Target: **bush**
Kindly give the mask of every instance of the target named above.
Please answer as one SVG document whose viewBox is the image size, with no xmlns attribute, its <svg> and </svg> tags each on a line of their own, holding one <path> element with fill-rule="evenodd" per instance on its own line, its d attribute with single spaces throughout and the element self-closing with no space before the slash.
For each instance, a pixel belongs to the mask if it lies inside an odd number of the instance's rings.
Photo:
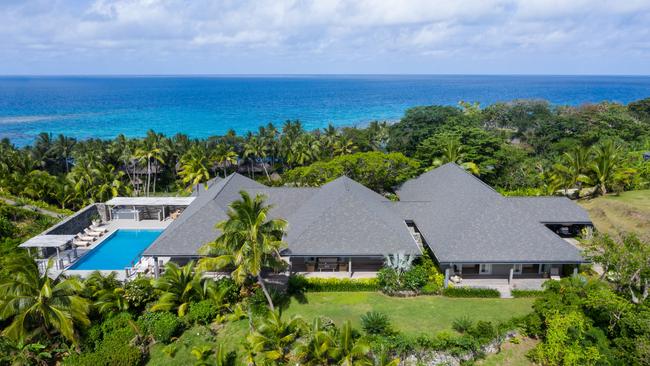
<svg viewBox="0 0 650 366">
<path fill-rule="evenodd" d="M 152 285 L 150 279 L 145 277 L 139 277 L 134 280 L 128 282 L 125 286 L 124 296 L 131 308 L 137 311 L 140 311 L 144 309 L 148 303 L 155 301 L 157 298 L 155 290 Z"/>
<path fill-rule="evenodd" d="M 429 282 L 421 289 L 421 293 L 424 294 L 431 295 L 435 295 L 440 294 L 442 289 L 442 285 L 440 285 L 436 282 Z"/>
<path fill-rule="evenodd" d="M 536 297 L 540 297 L 544 295 L 544 291 L 542 290 L 520 290 L 514 289 L 510 291 L 512 292 L 511 293 L 514 298 L 521 298 Z"/>
<path fill-rule="evenodd" d="M 371 334 L 391 334 L 392 330 L 389 319 L 387 315 L 380 312 L 371 311 L 361 316 L 361 321 L 362 327 L 366 333 Z"/>
<path fill-rule="evenodd" d="M 473 325 L 473 321 L 468 317 L 467 316 L 463 316 L 463 317 L 455 319 L 452 324 L 452 328 L 460 333 L 464 333 L 471 329 Z"/>
<path fill-rule="evenodd" d="M 224 291 L 223 302 L 229 304 L 235 304 L 241 300 L 240 291 L 240 286 L 236 284 L 236 283 L 232 278 L 228 277 L 224 277 L 216 281 L 215 280 L 218 291 Z"/>
<path fill-rule="evenodd" d="M 181 321 L 175 314 L 167 312 L 146 312 L 138 319 L 138 323 L 143 333 L 153 336 L 157 342 L 168 343 L 174 337 L 181 333 L 183 326 Z"/>
<path fill-rule="evenodd" d="M 220 313 L 218 308 L 211 299 L 189 304 L 189 309 L 185 317 L 188 322 L 192 324 L 199 324 L 206 325 L 211 323 L 216 317 Z"/>
<path fill-rule="evenodd" d="M 267 314 L 270 310 L 268 303 L 268 301 L 261 288 L 256 288 L 254 292 L 247 299 L 251 307 L 251 310 L 254 315 L 263 315 Z M 281 308 L 289 303 L 290 297 L 284 293 L 276 290 L 272 288 L 268 288 L 269 293 L 272 301 L 275 307 L 279 307 Z"/>
<path fill-rule="evenodd" d="M 461 287 L 450 287 L 443 290 L 443 295 L 450 297 L 461 297 L 468 298 L 472 297 L 483 298 L 499 298 L 500 294 L 498 290 L 494 289 L 479 288 Z"/>
<path fill-rule="evenodd" d="M 382 291 L 388 294 L 390 294 L 400 290 L 401 288 L 399 281 L 399 277 L 396 271 L 392 268 L 384 267 L 378 271 L 377 276 L 378 283 Z"/>
<path fill-rule="evenodd" d="M 413 267 L 408 271 L 404 273 L 403 278 L 403 285 L 405 289 L 411 290 L 419 292 L 422 287 L 426 284 L 428 279 L 428 275 L 427 270 L 423 267 L 418 265 Z"/>
<path fill-rule="evenodd" d="M 289 280 L 289 294 L 297 294 L 303 292 L 347 292 L 370 291 L 377 291 L 380 289 L 378 281 L 376 278 L 353 279 L 325 278 L 305 278 L 307 277 L 296 275 L 298 276 L 292 276 Z"/>
<path fill-rule="evenodd" d="M 64 361 L 64 365 L 96 366 L 100 365 L 113 366 L 137 366 L 142 364 L 145 359 L 146 354 L 140 349 L 131 345 L 131 342 L 135 336 L 134 330 L 130 327 L 115 330 L 105 335 L 104 339 L 100 342 L 94 352 L 85 352 L 81 354 L 73 354 Z"/>
</svg>

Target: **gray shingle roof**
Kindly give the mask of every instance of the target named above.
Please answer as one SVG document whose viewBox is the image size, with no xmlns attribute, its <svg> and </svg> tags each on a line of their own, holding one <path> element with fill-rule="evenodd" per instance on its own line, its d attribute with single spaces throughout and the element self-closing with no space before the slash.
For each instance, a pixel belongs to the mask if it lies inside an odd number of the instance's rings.
<svg viewBox="0 0 650 366">
<path fill-rule="evenodd" d="M 233 174 L 215 183 L 206 191 L 201 191 L 194 201 L 189 205 L 177 219 L 173 221 L 153 243 L 142 254 L 146 256 L 192 256 L 197 254 L 200 247 L 204 244 L 215 239 L 219 235 L 214 224 L 227 218 L 226 211 L 227 205 L 220 204 L 216 199 L 223 196 L 232 196 L 244 187 L 261 188 L 265 186 L 239 174 Z"/>
<path fill-rule="evenodd" d="M 567 224 L 576 223 L 592 223 L 586 210 L 571 200 L 565 197 L 560 197 L 548 196 L 546 197 L 507 197 L 507 200 L 518 209 L 525 210 L 539 222 L 550 224 L 551 223 L 563 223 Z"/>
<path fill-rule="evenodd" d="M 401 252 L 416 254 L 421 253 L 402 218 L 395 212 L 385 205 L 386 198 L 347 177 L 340 177 L 322 187 L 294 213 L 288 216 L 289 226 L 286 239 L 290 248 L 286 254 L 297 255 L 380 255 Z"/>
<path fill-rule="evenodd" d="M 252 195 L 261 194 L 267 196 L 267 203 L 273 206 L 269 214 L 273 218 L 285 218 L 289 223 L 286 239 L 289 249 L 285 252 L 292 255 L 379 255 L 403 251 L 407 253 L 420 253 L 418 248 L 401 217 L 384 205 L 385 198 L 360 184 L 346 177 L 342 177 L 319 188 L 309 188 L 267 187 L 238 174 L 233 174 L 200 194 L 193 203 L 182 213 L 144 253 L 145 256 L 195 256 L 202 245 L 215 239 L 220 233 L 215 228 L 216 223 L 226 219 L 229 204 L 240 197 L 239 192 L 244 189 Z"/>
<path fill-rule="evenodd" d="M 399 212 L 405 220 L 413 220 L 438 259 L 442 263 L 465 263 L 478 262 L 509 263 L 514 262 L 529 263 L 578 262 L 583 261 L 578 250 L 545 227 L 526 209 L 511 203 L 505 198 L 478 179 L 454 164 L 446 164 L 404 184 L 398 191 L 401 202 L 388 203 Z"/>
</svg>

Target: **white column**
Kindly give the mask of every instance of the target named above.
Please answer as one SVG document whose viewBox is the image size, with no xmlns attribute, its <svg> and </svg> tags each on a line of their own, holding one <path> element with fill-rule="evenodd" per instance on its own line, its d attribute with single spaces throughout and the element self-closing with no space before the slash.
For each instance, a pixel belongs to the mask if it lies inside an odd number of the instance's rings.
<svg viewBox="0 0 650 366">
<path fill-rule="evenodd" d="M 510 268 L 509 272 L 509 276 L 508 283 L 510 284 L 512 282 L 513 278 L 514 268 Z"/>
<path fill-rule="evenodd" d="M 449 276 L 450 268 L 446 268 L 445 271 L 444 288 L 447 288 L 449 283 L 449 279 L 450 275 Z"/>
<path fill-rule="evenodd" d="M 577 264 L 575 268 L 574 266 L 573 273 L 573 275 L 574 277 L 578 275 L 578 266 Z"/>
<path fill-rule="evenodd" d="M 348 260 L 348 272 L 349 276 L 352 276 L 352 257 L 349 257 Z"/>
</svg>

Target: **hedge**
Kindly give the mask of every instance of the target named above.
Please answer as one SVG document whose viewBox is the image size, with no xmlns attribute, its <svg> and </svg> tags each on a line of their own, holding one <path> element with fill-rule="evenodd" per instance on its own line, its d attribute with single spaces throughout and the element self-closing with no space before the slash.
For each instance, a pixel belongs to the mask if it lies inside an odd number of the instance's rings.
<svg viewBox="0 0 650 366">
<path fill-rule="evenodd" d="M 450 297 L 462 297 L 469 298 L 467 297 L 490 298 L 499 298 L 500 294 L 498 290 L 494 289 L 481 288 L 461 287 L 450 287 L 443 290 L 443 295 Z"/>
<path fill-rule="evenodd" d="M 293 293 L 306 292 L 354 292 L 361 291 L 370 292 L 379 291 L 380 287 L 376 278 L 352 279 L 345 278 L 341 279 L 337 278 L 309 278 L 299 275 L 294 275 L 289 280 L 289 292 Z"/>
<path fill-rule="evenodd" d="M 518 298 L 537 297 L 541 297 L 545 293 L 544 290 L 528 290 L 515 289 L 511 290 L 511 293 L 514 298 Z"/>
</svg>

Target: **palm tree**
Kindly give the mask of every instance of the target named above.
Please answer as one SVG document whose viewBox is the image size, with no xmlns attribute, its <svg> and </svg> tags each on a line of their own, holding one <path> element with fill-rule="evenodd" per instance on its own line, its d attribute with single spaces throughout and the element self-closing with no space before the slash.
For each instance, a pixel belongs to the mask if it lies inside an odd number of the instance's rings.
<svg viewBox="0 0 650 366">
<path fill-rule="evenodd" d="M 634 174 L 635 170 L 630 168 L 623 167 L 624 160 L 622 148 L 612 140 L 607 140 L 594 147 L 593 152 L 592 162 L 589 166 L 590 170 L 589 178 L 585 181 L 592 184 L 596 187 L 596 191 L 603 195 L 608 194 L 608 188 L 617 182 L 619 182 Z"/>
<path fill-rule="evenodd" d="M 344 138 L 342 135 L 340 138 L 335 141 L 334 146 L 334 151 L 335 155 L 340 156 L 341 156 L 354 153 L 357 149 L 357 148 L 356 144 L 355 146 L 352 140 Z"/>
<path fill-rule="evenodd" d="M 316 317 L 313 321 L 311 325 L 305 329 L 301 338 L 295 345 L 293 349 L 293 353 L 301 365 L 325 365 L 330 364 L 331 360 L 334 359 L 338 351 L 336 345 L 336 341 L 325 325 L 320 317 Z"/>
<path fill-rule="evenodd" d="M 65 166 L 65 172 L 68 173 L 70 169 L 69 168 L 69 163 L 72 153 L 72 151 L 76 143 L 76 139 L 64 136 L 63 134 L 59 134 L 56 139 L 53 143 L 51 149 L 56 155 L 63 159 Z"/>
<path fill-rule="evenodd" d="M 373 121 L 369 125 L 367 130 L 368 132 L 371 147 L 376 151 L 381 151 L 385 152 L 390 139 L 388 123 L 384 121 L 384 122 Z"/>
<path fill-rule="evenodd" d="M 270 178 L 264 159 L 267 155 L 267 148 L 264 142 L 261 138 L 256 137 L 252 137 L 249 141 L 245 143 L 244 148 L 244 157 L 248 157 L 250 161 L 251 167 L 251 172 L 254 178 L 253 163 L 259 159 L 260 160 L 267 178 L 270 183 Z"/>
<path fill-rule="evenodd" d="M 90 322 L 88 315 L 90 308 L 90 302 L 79 295 L 84 289 L 83 284 L 76 278 L 50 278 L 49 271 L 53 263 L 51 259 L 42 276 L 35 261 L 26 255 L 20 255 L 5 263 L 8 276 L 0 286 L 0 320 L 8 320 L 12 322 L 1 333 L 11 339 L 21 341 L 30 336 L 41 333 L 49 337 L 53 331 L 58 331 L 62 336 L 76 344 L 78 339 L 75 329 L 78 326 L 88 326 Z"/>
<path fill-rule="evenodd" d="M 151 177 L 153 164 L 156 164 L 156 175 L 158 170 L 158 164 L 164 164 L 164 156 L 166 152 L 166 148 L 161 143 L 161 137 L 150 130 L 147 134 L 147 138 L 143 139 L 141 146 L 136 149 L 133 156 L 141 162 L 146 163 L 147 169 L 146 196 L 149 196 L 151 189 Z M 155 184 L 156 178 L 154 178 L 154 193 L 155 191 Z"/>
<path fill-rule="evenodd" d="M 116 196 L 125 195 L 130 195 L 131 190 L 122 180 L 125 173 L 122 171 L 117 171 L 113 165 L 107 164 L 97 163 L 91 171 L 94 177 L 93 188 L 95 192 L 93 196 L 96 201 L 103 202 L 108 200 Z"/>
<path fill-rule="evenodd" d="M 354 339 L 353 329 L 350 321 L 346 320 L 343 324 L 339 332 L 337 342 L 338 340 L 338 349 L 337 351 L 341 366 L 351 366 L 361 364 L 367 364 L 370 360 L 369 356 L 370 352 L 370 345 L 366 341 L 358 339 Z"/>
<path fill-rule="evenodd" d="M 247 340 L 250 351 L 252 351 L 254 358 L 259 358 L 261 362 L 270 361 L 276 364 L 284 364 L 290 361 L 290 356 L 291 346 L 298 337 L 301 329 L 304 325 L 302 318 L 295 316 L 287 321 L 283 320 L 280 312 L 275 311 L 269 313 L 254 330 L 248 335 Z"/>
<path fill-rule="evenodd" d="M 179 316 L 183 316 L 186 312 L 190 303 L 194 301 L 199 301 L 205 299 L 204 294 L 213 292 L 211 290 L 203 291 L 205 281 L 209 281 L 206 285 L 208 288 L 210 283 L 214 284 L 212 280 L 202 278 L 202 272 L 194 270 L 194 262 L 189 262 L 186 266 L 180 267 L 172 262 L 168 262 L 165 267 L 165 271 L 161 278 L 155 281 L 154 287 L 164 292 L 159 299 L 151 308 L 152 311 L 167 311 L 176 310 Z"/>
<path fill-rule="evenodd" d="M 217 145 L 214 154 L 214 159 L 216 164 L 222 168 L 223 172 L 225 178 L 227 174 L 227 167 L 236 164 L 238 160 L 237 154 L 231 146 L 222 143 Z"/>
<path fill-rule="evenodd" d="M 435 167 L 448 163 L 454 163 L 460 165 L 464 169 L 475 175 L 479 175 L 479 166 L 472 162 L 464 162 L 465 155 L 464 148 L 459 139 L 454 137 L 448 137 L 444 143 L 442 149 L 442 156 L 433 160 L 432 166 Z"/>
<path fill-rule="evenodd" d="M 231 266 L 235 266 L 231 274 L 236 282 L 241 284 L 250 276 L 256 277 L 257 281 L 262 289 L 271 309 L 274 310 L 273 302 L 261 275 L 264 268 L 278 268 L 281 263 L 280 250 L 287 246 L 282 240 L 287 224 L 286 220 L 278 219 L 268 219 L 268 213 L 272 206 L 265 204 L 265 196 L 257 194 L 254 199 L 245 191 L 240 191 L 241 199 L 230 204 L 228 212 L 228 219 L 217 224 L 216 228 L 222 233 L 215 241 L 207 244 L 201 249 L 201 253 L 210 256 L 200 259 L 198 267 L 202 270 L 222 269 Z"/>
<path fill-rule="evenodd" d="M 574 187 L 577 185 L 579 190 L 581 187 L 581 183 L 587 179 L 586 174 L 588 166 L 589 150 L 581 146 L 577 146 L 563 154 L 561 163 L 554 164 L 553 167 L 557 174 L 563 178 L 565 185 L 565 189 Z"/>
<path fill-rule="evenodd" d="M 187 191 L 191 191 L 194 186 L 197 190 L 197 194 L 199 194 L 199 185 L 203 182 L 207 182 L 210 178 L 210 173 L 209 169 L 211 162 L 205 149 L 198 145 L 194 145 L 181 159 L 181 166 L 179 174 L 183 183 L 187 185 Z M 206 183 L 205 188 L 206 190 L 208 188 Z"/>
</svg>

